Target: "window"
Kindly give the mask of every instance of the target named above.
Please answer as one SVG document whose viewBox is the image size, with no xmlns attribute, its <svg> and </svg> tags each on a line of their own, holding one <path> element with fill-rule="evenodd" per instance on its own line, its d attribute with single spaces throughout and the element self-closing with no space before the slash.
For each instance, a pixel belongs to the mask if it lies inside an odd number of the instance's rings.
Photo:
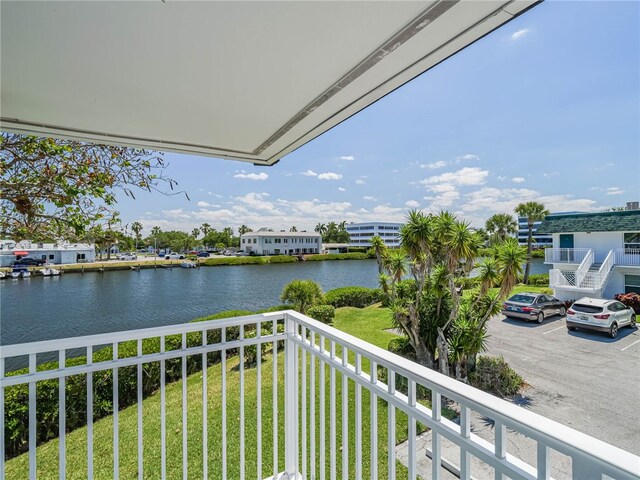
<svg viewBox="0 0 640 480">
<path fill-rule="evenodd" d="M 85 254 L 77 254 L 77 261 L 84 260 L 85 260 Z"/>
<path fill-rule="evenodd" d="M 283 241 L 283 243 L 288 244 L 288 238 L 284 238 Z"/>
<path fill-rule="evenodd" d="M 242 244 L 245 244 L 245 240 L 244 237 L 242 240 Z"/>
<path fill-rule="evenodd" d="M 631 232 L 629 233 L 624 233 L 624 246 L 625 250 L 628 249 L 640 249 L 640 232 Z M 631 253 L 630 251 L 625 253 Z"/>
<path fill-rule="evenodd" d="M 256 244 L 257 242 L 257 238 L 253 238 L 253 244 Z"/>
<path fill-rule="evenodd" d="M 625 293 L 630 293 L 634 292 L 640 294 L 640 275 L 625 275 Z"/>
<path fill-rule="evenodd" d="M 282 243 L 281 239 L 279 238 L 275 238 L 274 241 L 274 243 Z"/>
<path fill-rule="evenodd" d="M 54 254 L 50 254 L 49 257 L 50 260 L 52 260 L 56 257 L 55 256 Z"/>
</svg>

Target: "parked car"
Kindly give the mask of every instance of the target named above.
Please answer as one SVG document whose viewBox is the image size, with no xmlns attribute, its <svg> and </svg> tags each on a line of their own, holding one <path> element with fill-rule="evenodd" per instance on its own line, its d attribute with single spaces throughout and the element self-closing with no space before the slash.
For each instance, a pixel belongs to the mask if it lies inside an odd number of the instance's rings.
<svg viewBox="0 0 640 480">
<path fill-rule="evenodd" d="M 564 302 L 559 300 L 552 296 L 544 294 L 536 293 L 523 292 L 514 295 L 504 302 L 502 310 L 502 314 L 509 318 L 518 318 L 528 320 L 534 320 L 541 324 L 546 318 L 555 315 L 565 316 L 566 308 Z"/>
<path fill-rule="evenodd" d="M 10 266 L 20 265 L 31 266 L 40 266 L 45 264 L 47 260 L 43 259 L 39 259 L 30 257 L 23 257 L 23 258 L 10 262 Z"/>
<path fill-rule="evenodd" d="M 249 256 L 249 253 L 242 251 L 238 251 L 236 254 L 236 256 Z"/>
<path fill-rule="evenodd" d="M 211 255 L 207 252 L 198 252 L 197 255 L 198 257 L 203 258 L 209 258 L 210 256 Z"/>
<path fill-rule="evenodd" d="M 583 297 L 575 302 L 567 311 L 566 325 L 569 331 L 573 331 L 578 328 L 598 331 L 608 333 L 611 338 L 617 338 L 619 327 L 626 326 L 632 328 L 636 328 L 636 315 L 632 307 L 627 306 L 616 300 L 596 299 L 587 297 Z"/>
<path fill-rule="evenodd" d="M 128 261 L 137 260 L 137 254 L 132 252 L 126 252 L 128 253 L 123 253 L 118 256 L 117 259 L 119 260 L 123 260 Z"/>
<path fill-rule="evenodd" d="M 176 252 L 172 252 L 164 256 L 166 260 L 175 259 L 184 259 L 185 257 L 185 256 Z"/>
</svg>

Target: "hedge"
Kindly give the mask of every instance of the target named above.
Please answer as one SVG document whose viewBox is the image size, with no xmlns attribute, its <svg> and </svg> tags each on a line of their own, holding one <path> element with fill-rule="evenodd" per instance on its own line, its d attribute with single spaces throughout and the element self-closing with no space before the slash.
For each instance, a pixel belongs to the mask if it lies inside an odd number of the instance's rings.
<svg viewBox="0 0 640 480">
<path fill-rule="evenodd" d="M 307 315 L 312 318 L 326 324 L 332 324 L 335 317 L 335 308 L 331 305 L 317 305 L 310 307 L 307 311 Z"/>
<path fill-rule="evenodd" d="M 542 286 L 548 286 L 549 284 L 549 274 L 533 274 L 529 276 L 528 283 L 529 285 Z"/>
<path fill-rule="evenodd" d="M 5 388 L 5 444 L 7 459 L 28 450 L 29 399 L 28 383 Z M 36 383 L 37 422 L 36 443 L 40 444 L 59 435 L 59 407 L 58 402 L 59 380 L 44 380 Z M 68 376 L 65 381 L 66 399 L 66 433 L 86 425 L 86 410 L 87 374 Z M 109 369 L 93 373 L 93 416 L 94 422 L 113 413 L 113 371 Z M 118 368 L 118 403 L 120 410 L 137 402 L 137 366 Z M 160 362 L 149 362 L 142 365 L 143 373 L 142 391 L 145 398 L 157 390 L 160 382 Z M 181 358 L 165 360 L 165 381 L 170 382 L 180 380 L 182 376 Z M 248 315 L 255 313 L 247 310 L 230 310 L 192 320 L 196 322 Z M 118 343 L 118 358 L 137 357 L 137 340 Z M 160 337 L 142 340 L 143 355 L 160 352 Z M 113 360 L 113 346 L 107 346 L 93 353 L 93 363 Z M 187 359 L 187 376 L 202 369 L 202 355 L 189 355 Z M 165 336 L 165 351 L 182 349 L 182 334 Z M 202 346 L 202 332 L 189 332 L 186 337 L 187 347 Z M 256 362 L 257 346 L 247 346 L 244 350 L 245 363 L 248 367 Z M 207 332 L 207 344 L 221 343 L 221 329 L 214 329 Z M 226 341 L 230 342 L 239 339 L 240 327 L 226 327 Z M 86 364 L 86 357 L 81 356 L 65 360 L 67 367 Z M 207 354 L 208 367 L 221 361 L 221 351 Z M 37 367 L 38 371 L 58 369 L 58 361 L 42 363 Z M 255 326 L 247 325 L 245 329 L 245 337 L 250 338 L 255 337 Z M 272 335 L 272 324 L 263 326 L 262 335 Z M 6 374 L 10 376 L 28 373 L 28 369 L 22 369 Z M 238 349 L 227 349 L 228 357 L 238 354 Z M 269 345 L 262 343 L 261 354 L 265 353 Z M 273 307 L 281 311 L 282 306 Z M 280 323 L 279 331 L 283 330 Z"/>
<path fill-rule="evenodd" d="M 479 356 L 477 361 L 475 370 L 469 374 L 469 380 L 471 385 L 482 390 L 502 397 L 507 396 L 515 395 L 524 384 L 523 378 L 514 371 L 502 357 Z"/>
<path fill-rule="evenodd" d="M 337 260 L 363 260 L 367 259 L 367 255 L 364 253 L 341 253 L 337 254 L 323 254 L 305 255 L 305 261 L 314 261 Z"/>
<path fill-rule="evenodd" d="M 380 290 L 363 287 L 352 286 L 350 287 L 342 287 L 328 291 L 325 295 L 325 302 L 337 308 L 347 306 L 361 308 L 368 306 L 381 301 L 382 293 Z"/>
<path fill-rule="evenodd" d="M 263 264 L 278 263 L 294 263 L 298 261 L 296 257 L 285 255 L 276 255 L 274 256 L 246 256 L 236 257 L 214 258 L 208 258 L 201 262 L 201 265 L 208 266 L 231 265 Z"/>
</svg>

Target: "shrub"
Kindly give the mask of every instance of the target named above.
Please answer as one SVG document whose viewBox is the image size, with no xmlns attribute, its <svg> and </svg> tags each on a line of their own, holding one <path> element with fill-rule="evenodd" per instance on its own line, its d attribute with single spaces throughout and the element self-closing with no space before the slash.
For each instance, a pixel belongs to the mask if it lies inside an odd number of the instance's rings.
<svg viewBox="0 0 640 480">
<path fill-rule="evenodd" d="M 613 297 L 622 303 L 627 306 L 632 307 L 636 314 L 640 314 L 640 294 L 632 292 L 625 294 L 617 294 Z"/>
<path fill-rule="evenodd" d="M 371 305 L 381 300 L 382 295 L 380 290 L 356 286 L 351 286 L 349 287 L 343 287 L 331 290 L 325 294 L 325 302 L 337 308 L 347 306 L 361 308 Z"/>
<path fill-rule="evenodd" d="M 316 305 L 309 308 L 307 312 L 307 315 L 323 323 L 328 324 L 332 324 L 335 317 L 335 308 L 331 305 Z"/>
<path fill-rule="evenodd" d="M 532 258 L 545 258 L 545 249 L 543 248 L 538 249 L 532 250 L 531 254 Z"/>
<path fill-rule="evenodd" d="M 528 284 L 530 285 L 541 286 L 548 286 L 549 284 L 549 274 L 533 274 L 529 276 Z"/>
<path fill-rule="evenodd" d="M 308 308 L 321 302 L 323 298 L 323 293 L 319 284 L 311 280 L 294 280 L 285 285 L 281 294 L 281 300 L 286 303 L 291 304 L 293 308 L 301 313 L 305 314 Z"/>
<path fill-rule="evenodd" d="M 374 248 L 370 248 L 366 251 L 366 255 L 368 259 L 377 259 L 376 253 Z"/>
<path fill-rule="evenodd" d="M 366 253 L 340 253 L 338 254 L 322 254 L 306 255 L 305 258 L 308 261 L 314 261 L 337 260 L 362 260 L 367 259 Z"/>
<path fill-rule="evenodd" d="M 415 361 L 415 351 L 410 342 L 408 338 L 404 337 L 400 337 L 390 340 L 387 349 L 391 352 L 401 356 Z"/>
<path fill-rule="evenodd" d="M 297 257 L 286 255 L 275 255 L 273 256 L 265 257 L 268 261 L 267 263 L 277 264 L 282 263 L 294 263 L 298 261 Z"/>
<path fill-rule="evenodd" d="M 469 376 L 469 380 L 472 386 L 501 397 L 515 395 L 525 383 L 522 377 L 515 372 L 502 357 L 496 357 L 480 356 L 477 361 L 475 371 L 471 372 Z"/>
<path fill-rule="evenodd" d="M 348 247 L 348 253 L 365 253 L 367 252 L 367 248 L 365 247 Z"/>
</svg>

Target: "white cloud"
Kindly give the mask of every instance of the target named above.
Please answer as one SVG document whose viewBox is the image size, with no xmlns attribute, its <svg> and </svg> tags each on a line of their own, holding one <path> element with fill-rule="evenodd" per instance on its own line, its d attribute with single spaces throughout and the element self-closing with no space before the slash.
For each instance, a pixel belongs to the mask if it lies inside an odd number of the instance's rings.
<svg viewBox="0 0 640 480">
<path fill-rule="evenodd" d="M 220 205 L 211 204 L 211 203 L 204 201 L 198 201 L 196 205 L 201 208 L 218 208 Z"/>
<path fill-rule="evenodd" d="M 506 180 L 507 177 L 503 176 L 498 176 L 497 179 L 502 182 L 502 181 Z"/>
<path fill-rule="evenodd" d="M 552 171 L 554 172 L 543 173 L 543 176 L 549 178 L 547 177 L 551 177 L 556 176 L 560 174 L 558 171 Z"/>
<path fill-rule="evenodd" d="M 338 187 L 338 191 L 343 192 L 344 192 L 347 190 L 343 187 Z"/>
<path fill-rule="evenodd" d="M 440 183 L 446 183 L 465 186 L 476 185 L 483 185 L 489 173 L 487 170 L 482 170 L 477 167 L 465 167 L 455 172 L 449 172 L 436 176 L 429 177 L 419 182 L 420 184 L 427 185 L 432 185 Z"/>
<path fill-rule="evenodd" d="M 530 31 L 530 29 L 526 28 L 517 31 L 512 34 L 510 38 L 515 41 L 520 39 L 527 35 Z"/>
<path fill-rule="evenodd" d="M 466 155 L 458 156 L 457 159 L 459 161 L 472 161 L 479 160 L 479 158 L 477 155 L 471 154 L 464 154 Z"/>
<path fill-rule="evenodd" d="M 355 160 L 355 157 L 352 155 L 348 155 L 346 156 L 340 156 L 339 159 L 342 160 L 347 161 L 351 161 Z"/>
<path fill-rule="evenodd" d="M 269 175 L 263 172 L 262 172 L 258 174 L 252 173 L 247 174 L 245 173 L 241 173 L 234 175 L 234 178 L 245 179 L 247 179 L 257 181 L 263 181 L 267 179 L 268 179 Z"/>
<path fill-rule="evenodd" d="M 371 196 L 365 196 L 364 195 L 363 200 L 370 201 L 376 201 L 377 199 L 375 197 Z"/>
<path fill-rule="evenodd" d="M 405 205 L 410 208 L 418 208 L 420 205 L 420 203 L 414 200 L 410 200 L 410 201 L 405 202 Z"/>
<path fill-rule="evenodd" d="M 302 175 L 307 176 L 311 176 L 315 177 L 319 175 L 318 174 L 312 170 L 308 170 L 304 172 L 299 173 Z"/>
<path fill-rule="evenodd" d="M 517 183 L 524 183 L 526 181 L 524 177 L 513 177 L 512 180 L 512 182 Z"/>
<path fill-rule="evenodd" d="M 319 174 L 317 178 L 320 180 L 339 180 L 343 178 L 342 174 L 340 174 L 332 172 L 325 172 L 327 173 L 323 173 Z"/>
<path fill-rule="evenodd" d="M 364 185 L 366 182 L 363 180 L 359 179 L 354 182 L 358 185 Z"/>
<path fill-rule="evenodd" d="M 280 214 L 280 213 L 272 202 L 267 201 L 266 198 L 270 195 L 264 193 L 251 192 L 244 196 L 235 197 L 236 202 L 240 202 L 250 207 L 255 210 L 265 213 L 269 213 Z"/>
<path fill-rule="evenodd" d="M 448 164 L 444 161 L 437 161 L 437 162 L 426 164 L 421 164 L 420 166 L 421 168 L 436 169 L 444 167 Z"/>
<path fill-rule="evenodd" d="M 623 190 L 618 187 L 608 187 L 606 193 L 608 195 L 616 195 L 623 194 L 624 192 L 624 190 Z"/>
</svg>

